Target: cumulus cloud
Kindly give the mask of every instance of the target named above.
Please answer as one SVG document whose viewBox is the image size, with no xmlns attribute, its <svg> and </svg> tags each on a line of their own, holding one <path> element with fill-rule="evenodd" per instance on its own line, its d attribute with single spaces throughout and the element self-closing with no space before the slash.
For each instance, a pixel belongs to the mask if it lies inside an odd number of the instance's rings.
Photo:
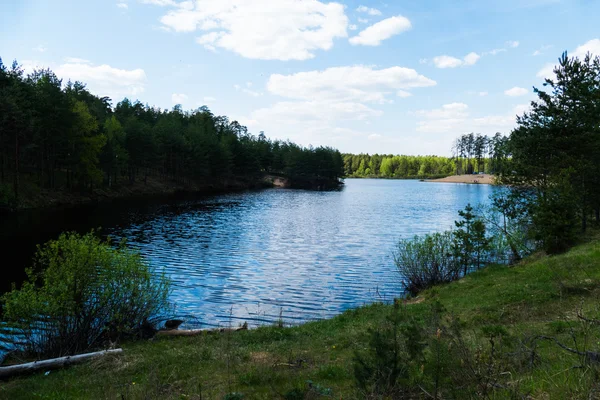
<svg viewBox="0 0 600 400">
<path fill-rule="evenodd" d="M 518 41 L 507 41 L 505 45 L 511 48 L 517 48 L 520 44 L 520 42 Z"/>
<path fill-rule="evenodd" d="M 124 3 L 117 3 L 117 7 L 123 9 L 128 9 L 128 4 Z"/>
<path fill-rule="evenodd" d="M 332 48 L 334 39 L 347 37 L 348 19 L 345 14 L 343 5 L 335 2 L 325 3 L 318 0 L 279 0 L 275 2 L 270 0 L 200 0 L 175 3 L 169 0 L 145 0 L 143 2 L 172 7 L 160 20 L 164 28 L 177 32 L 206 32 L 197 38 L 197 42 L 210 50 L 223 49 L 234 52 L 246 58 L 270 60 L 306 60 L 314 57 L 317 50 L 328 50 Z"/>
<path fill-rule="evenodd" d="M 471 131 L 494 132 L 507 132 L 514 128 L 516 121 L 516 115 L 522 113 L 526 106 L 522 105 L 516 106 L 508 113 L 501 115 L 490 115 L 479 117 L 471 117 L 468 105 L 461 103 L 452 103 L 444 105 L 440 109 L 426 110 L 420 110 L 414 113 L 414 114 L 422 118 L 417 123 L 416 131 L 426 133 L 447 133 L 455 135 Z"/>
<path fill-rule="evenodd" d="M 345 67 L 335 67 L 320 71 L 302 72 L 290 75 L 273 74 L 266 85 L 270 93 L 289 98 L 305 100 L 324 99 L 341 101 L 346 100 L 377 103 L 385 103 L 386 95 L 406 89 L 435 86 L 436 82 L 420 74 L 416 70 L 397 66 L 379 70 L 365 66 L 349 66 Z"/>
<path fill-rule="evenodd" d="M 555 76 L 554 71 L 555 65 L 550 63 L 548 63 L 544 65 L 544 67 L 535 75 L 539 78 L 546 79 L 551 79 Z"/>
<path fill-rule="evenodd" d="M 464 66 L 471 66 L 477 63 L 480 57 L 477 53 L 471 52 L 462 59 L 450 56 L 445 55 L 434 57 L 433 60 L 434 65 L 438 68 L 444 69 L 447 68 L 454 68 Z"/>
<path fill-rule="evenodd" d="M 356 24 L 352 24 L 348 26 L 348 28 L 350 31 L 354 31 L 358 29 L 358 26 Z"/>
<path fill-rule="evenodd" d="M 101 96 L 108 96 L 115 100 L 121 97 L 138 95 L 144 91 L 146 80 L 146 75 L 143 69 L 135 69 L 131 70 L 116 68 L 106 64 L 100 65 L 95 65 L 86 60 L 75 58 L 68 58 L 66 63 L 59 66 L 55 69 L 55 73 L 60 77 L 66 80 L 80 81 L 85 83 L 91 92 Z"/>
<path fill-rule="evenodd" d="M 597 39 L 593 39 L 587 42 L 582 45 L 578 46 L 571 55 L 582 59 L 586 56 L 588 52 L 596 56 L 600 56 L 600 40 L 598 37 Z"/>
<path fill-rule="evenodd" d="M 600 38 L 595 38 L 597 39 L 592 39 L 587 42 L 583 44 L 578 46 L 574 51 L 569 53 L 569 56 L 573 56 L 582 59 L 586 56 L 588 52 L 596 56 L 600 56 Z M 547 79 L 551 79 L 555 78 L 554 69 L 557 65 L 552 63 L 547 63 L 540 69 L 536 75 L 538 78 Z"/>
<path fill-rule="evenodd" d="M 510 97 L 517 97 L 526 95 L 530 92 L 527 89 L 519 87 L 514 87 L 510 89 L 509 89 L 504 92 L 504 94 Z"/>
<path fill-rule="evenodd" d="M 64 59 L 66 63 L 86 64 L 88 64 L 92 63 L 88 60 L 80 58 L 72 57 L 65 57 L 65 59 Z"/>
<path fill-rule="evenodd" d="M 372 16 L 377 16 L 382 15 L 381 11 L 377 10 L 379 9 L 372 8 L 366 7 L 368 6 L 361 5 L 355 10 L 361 13 L 365 13 Z"/>
<path fill-rule="evenodd" d="M 385 19 L 370 26 L 362 31 L 356 36 L 352 37 L 349 41 L 353 45 L 379 46 L 382 41 L 408 30 L 412 27 L 411 22 L 406 18 L 400 15 Z"/>
<path fill-rule="evenodd" d="M 384 114 L 380 106 L 392 104 L 394 98 L 411 96 L 407 90 L 434 86 L 436 82 L 409 68 L 395 67 L 380 69 L 369 66 L 345 66 L 313 71 L 302 72 L 288 75 L 274 74 L 269 77 L 266 87 L 269 94 L 283 98 L 270 106 L 258 109 L 245 118 L 239 118 L 254 129 L 269 131 L 282 138 L 289 138 L 304 144 L 314 144 L 335 145 L 334 137 L 340 140 L 356 134 L 364 138 L 365 133 L 356 131 L 355 124 L 368 124 L 370 119 L 379 117 Z M 237 85 L 236 89 L 242 91 L 244 87 Z"/>
<path fill-rule="evenodd" d="M 189 97 L 188 96 L 184 94 L 180 94 L 174 93 L 171 97 L 172 102 L 174 105 L 179 104 L 183 104 L 187 101 Z"/>
<path fill-rule="evenodd" d="M 462 103 L 451 103 L 444 105 L 439 109 L 425 110 L 420 110 L 415 112 L 415 115 L 423 117 L 429 119 L 448 119 L 465 118 L 468 114 L 469 105 Z"/>
</svg>

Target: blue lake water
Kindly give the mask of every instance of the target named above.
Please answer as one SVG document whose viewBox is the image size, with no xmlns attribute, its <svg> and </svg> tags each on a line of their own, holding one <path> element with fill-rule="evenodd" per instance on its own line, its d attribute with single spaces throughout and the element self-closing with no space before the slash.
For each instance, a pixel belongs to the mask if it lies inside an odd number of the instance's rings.
<svg viewBox="0 0 600 400">
<path fill-rule="evenodd" d="M 158 209 L 133 223 L 107 230 L 114 237 L 127 237 L 129 244 L 139 249 L 152 264 L 167 271 L 174 284 L 172 299 L 177 305 L 180 313 L 196 315 L 203 324 L 216 325 L 249 320 L 251 324 L 277 321 L 281 315 L 286 322 L 294 323 L 334 316 L 347 309 L 375 301 L 390 300 L 401 294 L 400 279 L 393 264 L 392 252 L 398 240 L 418 234 L 449 229 L 457 216 L 457 211 L 468 204 L 485 203 L 494 188 L 487 185 L 469 185 L 421 182 L 413 180 L 349 180 L 342 191 L 322 192 L 277 189 L 224 195 L 196 201 L 186 201 Z"/>
<path fill-rule="evenodd" d="M 26 213 L 5 220 L 2 231 L 11 233 L 0 238 L 0 242 L 9 252 L 27 256 L 19 262 L 26 265 L 33 252 L 33 244 L 55 238 L 64 230 L 86 231 L 102 226 L 102 233 L 117 239 L 126 237 L 130 246 L 137 247 L 151 264 L 166 271 L 173 281 L 172 299 L 180 314 L 197 316 L 199 323 L 210 325 L 237 324 L 247 320 L 252 325 L 277 321 L 281 316 L 286 323 L 297 323 L 334 316 L 349 308 L 376 301 L 388 301 L 402 294 L 400 280 L 392 260 L 392 252 L 398 239 L 451 228 L 459 210 L 468 204 L 487 203 L 494 186 L 419 182 L 414 180 L 363 180 L 347 179 L 343 190 L 326 192 L 274 189 L 189 199 L 132 202 L 125 205 L 101 205 L 72 210 Z M 16 262 L 3 267 L 5 277 L 25 268 Z M 19 280 L 20 276 L 12 274 L 12 280 Z"/>
</svg>

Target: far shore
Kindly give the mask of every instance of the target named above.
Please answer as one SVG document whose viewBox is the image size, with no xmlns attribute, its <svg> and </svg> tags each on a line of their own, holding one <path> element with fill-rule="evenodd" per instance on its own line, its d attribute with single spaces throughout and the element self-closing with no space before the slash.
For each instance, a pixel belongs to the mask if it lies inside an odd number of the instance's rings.
<svg viewBox="0 0 600 400">
<path fill-rule="evenodd" d="M 427 179 L 423 181 L 427 182 L 457 183 L 474 184 L 494 184 L 495 179 L 494 175 L 488 174 L 467 174 L 463 175 L 457 175 L 449 176 L 444 178 L 436 179 Z"/>
</svg>

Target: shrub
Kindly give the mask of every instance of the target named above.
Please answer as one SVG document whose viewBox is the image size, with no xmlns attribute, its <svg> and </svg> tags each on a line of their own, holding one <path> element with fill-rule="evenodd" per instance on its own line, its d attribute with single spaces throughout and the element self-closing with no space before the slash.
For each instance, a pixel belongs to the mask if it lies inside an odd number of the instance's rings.
<svg viewBox="0 0 600 400">
<path fill-rule="evenodd" d="M 458 279 L 461 273 L 461 266 L 453 254 L 453 236 L 451 232 L 435 233 L 403 240 L 399 242 L 393 255 L 395 264 L 403 279 L 403 286 L 411 295 L 415 295 L 420 291 L 435 285 L 452 281 Z"/>
<path fill-rule="evenodd" d="M 5 184 L 0 184 L 0 208 L 11 208 L 17 205 L 17 199 L 12 189 L 9 185 Z"/>
<path fill-rule="evenodd" d="M 133 336 L 154 328 L 149 320 L 168 309 L 169 282 L 164 275 L 153 275 L 151 268 L 144 262 L 139 253 L 127 249 L 123 243 L 117 248 L 111 247 L 110 242 L 98 239 L 92 232 L 82 236 L 72 233 L 61 234 L 58 239 L 39 246 L 34 261 L 34 267 L 27 271 L 28 279 L 20 289 L 14 289 L 2 297 L 4 316 L 7 322 L 23 340 L 24 350 L 38 355 L 55 356 L 79 353 L 101 345 L 107 341 L 115 341 L 125 336 Z"/>
</svg>

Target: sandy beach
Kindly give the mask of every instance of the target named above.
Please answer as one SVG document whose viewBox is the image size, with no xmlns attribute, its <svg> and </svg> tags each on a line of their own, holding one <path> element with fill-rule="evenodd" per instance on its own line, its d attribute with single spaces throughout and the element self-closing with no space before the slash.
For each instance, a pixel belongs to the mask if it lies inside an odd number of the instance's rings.
<svg viewBox="0 0 600 400">
<path fill-rule="evenodd" d="M 465 175 L 455 175 L 443 178 L 438 179 L 424 180 L 427 182 L 435 182 L 456 183 L 479 184 L 494 184 L 494 176 L 489 174 L 467 174 Z"/>
</svg>

